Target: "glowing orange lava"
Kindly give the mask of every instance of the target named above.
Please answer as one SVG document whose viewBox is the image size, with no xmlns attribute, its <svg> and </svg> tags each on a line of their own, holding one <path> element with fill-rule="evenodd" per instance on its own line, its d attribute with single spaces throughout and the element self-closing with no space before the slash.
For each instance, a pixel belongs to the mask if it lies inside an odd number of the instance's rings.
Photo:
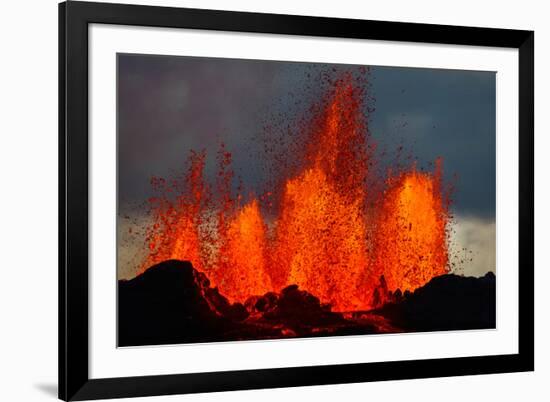
<svg viewBox="0 0 550 402">
<path fill-rule="evenodd" d="M 221 253 L 216 272 L 220 275 L 215 275 L 220 288 L 234 300 L 243 302 L 252 295 L 262 295 L 272 290 L 271 281 L 266 271 L 266 238 L 267 228 L 262 218 L 258 201 L 254 199 L 240 210 L 229 224 L 226 236 L 225 252 Z"/>
<path fill-rule="evenodd" d="M 190 260 L 197 269 L 202 270 L 204 261 L 201 255 L 201 242 L 199 229 L 202 223 L 205 198 L 209 193 L 203 180 L 206 152 L 197 153 L 192 151 L 189 157 L 190 166 L 183 181 L 185 185 L 182 189 L 173 183 L 167 183 L 165 179 L 153 178 L 152 185 L 161 195 L 150 200 L 153 214 L 154 224 L 147 231 L 147 237 L 149 253 L 146 259 L 139 269 L 139 274 L 152 265 L 171 259 Z M 175 196 L 170 197 L 176 192 Z"/>
<path fill-rule="evenodd" d="M 314 109 L 308 126 L 299 132 L 304 145 L 297 155 L 288 156 L 299 162 L 299 169 L 292 174 L 274 181 L 280 183 L 280 188 L 273 188 L 276 206 L 274 215 L 267 219 L 261 211 L 267 207 L 263 197 L 248 197 L 248 202 L 244 202 L 242 186 L 232 187 L 234 176 L 231 166 L 231 155 L 222 143 L 218 156 L 218 172 L 214 192 L 204 179 L 205 152 L 190 154 L 188 172 L 182 180 L 169 183 L 157 178 L 152 183 L 161 195 L 151 200 L 154 222 L 148 230 L 149 254 L 140 269 L 169 258 L 190 260 L 197 269 L 206 273 L 214 284 L 231 301 L 243 302 L 251 296 L 264 294 L 294 284 L 320 298 L 323 303 L 330 303 L 335 311 L 365 310 L 374 307 L 375 290 L 383 274 L 389 290 L 414 290 L 435 276 L 447 273 L 447 206 L 442 197 L 441 162 L 436 163 L 435 173 L 422 173 L 413 168 L 385 178 L 377 177 L 372 168 L 376 162 L 363 108 L 364 92 L 350 75 L 343 75 Z"/>
<path fill-rule="evenodd" d="M 280 220 L 277 223 L 277 245 L 274 251 L 278 267 L 284 267 L 289 271 L 284 285 L 294 284 L 316 295 L 323 295 L 322 299 L 340 310 L 354 310 L 361 304 L 355 285 L 367 266 L 365 221 L 360 198 L 351 202 L 338 193 L 321 168 L 313 168 L 305 171 L 300 177 L 288 181 L 285 192 Z"/>
<path fill-rule="evenodd" d="M 440 163 L 438 161 L 434 174 L 424 174 L 413 170 L 390 180 L 390 184 L 381 207 L 380 217 L 376 229 L 375 252 L 373 264 L 376 272 L 384 275 L 389 290 L 413 290 L 425 284 L 432 278 L 446 273 L 448 258 L 446 228 L 448 217 L 440 189 L 441 173 Z"/>
</svg>

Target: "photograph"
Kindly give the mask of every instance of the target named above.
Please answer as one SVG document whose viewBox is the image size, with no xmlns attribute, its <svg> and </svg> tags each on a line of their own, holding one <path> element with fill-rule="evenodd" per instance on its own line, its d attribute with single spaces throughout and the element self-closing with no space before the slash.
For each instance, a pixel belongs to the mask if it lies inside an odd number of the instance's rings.
<svg viewBox="0 0 550 402">
<path fill-rule="evenodd" d="M 203 57 L 117 53 L 117 246 L 117 331 L 117 347 L 361 335 L 405 334 L 414 332 L 496 330 L 496 72 L 486 71 Z"/>
<path fill-rule="evenodd" d="M 0 401 L 270 402 L 401 401 L 412 402 L 547 401 L 550 360 L 549 270 L 545 261 L 550 224 L 550 156 L 550 120 L 546 116 L 550 93 L 550 22 L 543 2 L 462 1 L 454 6 L 434 0 L 363 2 L 216 0 L 33 0 L 2 2 L 2 99 L 1 137 L 3 273 L 1 283 Z"/>
</svg>

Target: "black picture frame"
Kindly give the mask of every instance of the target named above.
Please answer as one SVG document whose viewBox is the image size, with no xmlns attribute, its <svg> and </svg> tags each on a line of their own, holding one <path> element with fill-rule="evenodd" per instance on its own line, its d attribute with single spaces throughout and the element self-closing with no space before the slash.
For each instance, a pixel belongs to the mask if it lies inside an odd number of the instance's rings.
<svg viewBox="0 0 550 402">
<path fill-rule="evenodd" d="M 81 400 L 297 386 L 528 371 L 534 370 L 534 32 L 528 31 L 344 19 L 176 8 L 69 1 L 59 5 L 59 398 L 66 400 Z M 297 35 L 513 48 L 519 50 L 519 262 L 519 342 L 517 354 L 304 367 L 96 379 L 89 379 L 88 268 L 89 254 L 88 225 L 88 25 L 92 23 Z"/>
</svg>

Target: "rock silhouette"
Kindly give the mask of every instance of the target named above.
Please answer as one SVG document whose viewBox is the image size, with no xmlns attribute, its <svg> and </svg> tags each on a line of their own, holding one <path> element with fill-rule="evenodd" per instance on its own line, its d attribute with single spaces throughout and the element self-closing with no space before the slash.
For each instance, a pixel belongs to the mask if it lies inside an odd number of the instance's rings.
<svg viewBox="0 0 550 402">
<path fill-rule="evenodd" d="M 118 281 L 118 346 L 169 344 L 297 337 L 328 336 L 355 334 L 485 328 L 495 328 L 495 274 L 488 274 L 482 278 L 466 278 L 454 275 L 445 275 L 434 278 L 426 285 L 412 293 L 389 292 L 382 277 L 378 309 L 367 312 L 339 313 L 331 311 L 331 306 L 322 304 L 317 297 L 293 285 L 283 288 L 280 293 L 270 292 L 263 295 L 250 297 L 244 304 L 232 303 L 211 285 L 206 275 L 196 270 L 189 261 L 169 260 L 153 266 L 134 279 Z"/>
<path fill-rule="evenodd" d="M 242 305 L 232 305 L 215 289 L 211 288 L 207 277 L 193 268 L 190 262 L 185 261 L 169 260 L 153 266 L 132 280 L 118 282 L 118 342 L 120 346 L 163 344 L 206 341 L 212 341 L 217 334 L 233 329 L 237 323 L 248 316 Z"/>
<path fill-rule="evenodd" d="M 280 294 L 269 292 L 263 296 L 250 298 L 245 304 L 251 315 L 249 321 L 253 321 L 259 325 L 283 328 L 282 334 L 296 336 L 329 335 L 342 334 L 351 328 L 358 326 L 343 318 L 342 314 L 332 312 L 329 305 L 323 305 L 316 296 L 299 289 L 297 285 L 291 285 L 281 290 Z M 375 333 L 374 328 L 362 327 L 363 332 Z"/>
<path fill-rule="evenodd" d="M 391 302 L 386 304 L 376 312 L 386 317 L 395 325 L 406 331 L 430 331 L 496 328 L 496 279 L 494 273 L 489 272 L 482 278 L 464 277 L 452 274 L 448 274 L 433 278 L 424 286 L 411 293 L 394 292 L 390 297 Z"/>
</svg>

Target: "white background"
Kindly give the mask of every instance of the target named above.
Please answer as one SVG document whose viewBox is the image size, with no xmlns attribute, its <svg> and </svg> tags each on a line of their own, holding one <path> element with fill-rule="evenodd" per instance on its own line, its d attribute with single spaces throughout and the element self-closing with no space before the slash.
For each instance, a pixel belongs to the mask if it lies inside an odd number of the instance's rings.
<svg viewBox="0 0 550 402">
<path fill-rule="evenodd" d="M 53 400 L 57 373 L 57 82 L 57 7 L 55 1 L 27 1 L 2 5 L 0 83 L 0 98 L 2 102 L 0 161 L 2 192 L 0 199 L 0 250 L 2 254 L 0 289 L 0 357 L 1 399 L 30 401 Z M 513 2 L 508 5 L 501 1 L 462 1 L 454 3 L 435 1 L 386 1 L 378 3 L 341 0 L 333 2 L 279 0 L 266 2 L 232 0 L 231 5 L 223 0 L 147 2 L 152 4 L 360 18 L 529 29 L 536 30 L 536 132 L 537 239 L 536 270 L 536 314 L 537 356 L 535 373 L 514 374 L 347 385 L 165 397 L 157 400 L 240 401 L 273 401 L 302 399 L 331 400 L 401 399 L 431 401 L 478 400 L 548 400 L 548 392 L 545 379 L 550 376 L 550 358 L 547 340 L 550 330 L 547 309 L 549 305 L 545 292 L 550 279 L 545 255 L 548 219 L 549 194 L 545 184 L 550 161 L 547 155 L 549 123 L 545 116 L 550 103 L 548 92 L 550 61 L 547 50 L 550 45 L 550 29 L 547 25 L 544 2 L 536 1 Z"/>
<path fill-rule="evenodd" d="M 90 30 L 90 142 L 90 304 L 90 378 L 97 378 L 298 366 L 486 355 L 517 353 L 517 85 L 517 51 L 508 49 L 469 48 L 464 46 L 431 45 L 284 36 L 237 34 L 199 31 L 94 25 Z M 236 342 L 132 348 L 116 348 L 116 283 L 112 278 L 116 268 L 116 102 L 116 52 L 246 58 L 420 67 L 478 69 L 497 72 L 497 229 L 497 276 L 497 329 L 481 331 L 455 331 L 398 335 L 363 336 L 254 342 Z"/>
</svg>

